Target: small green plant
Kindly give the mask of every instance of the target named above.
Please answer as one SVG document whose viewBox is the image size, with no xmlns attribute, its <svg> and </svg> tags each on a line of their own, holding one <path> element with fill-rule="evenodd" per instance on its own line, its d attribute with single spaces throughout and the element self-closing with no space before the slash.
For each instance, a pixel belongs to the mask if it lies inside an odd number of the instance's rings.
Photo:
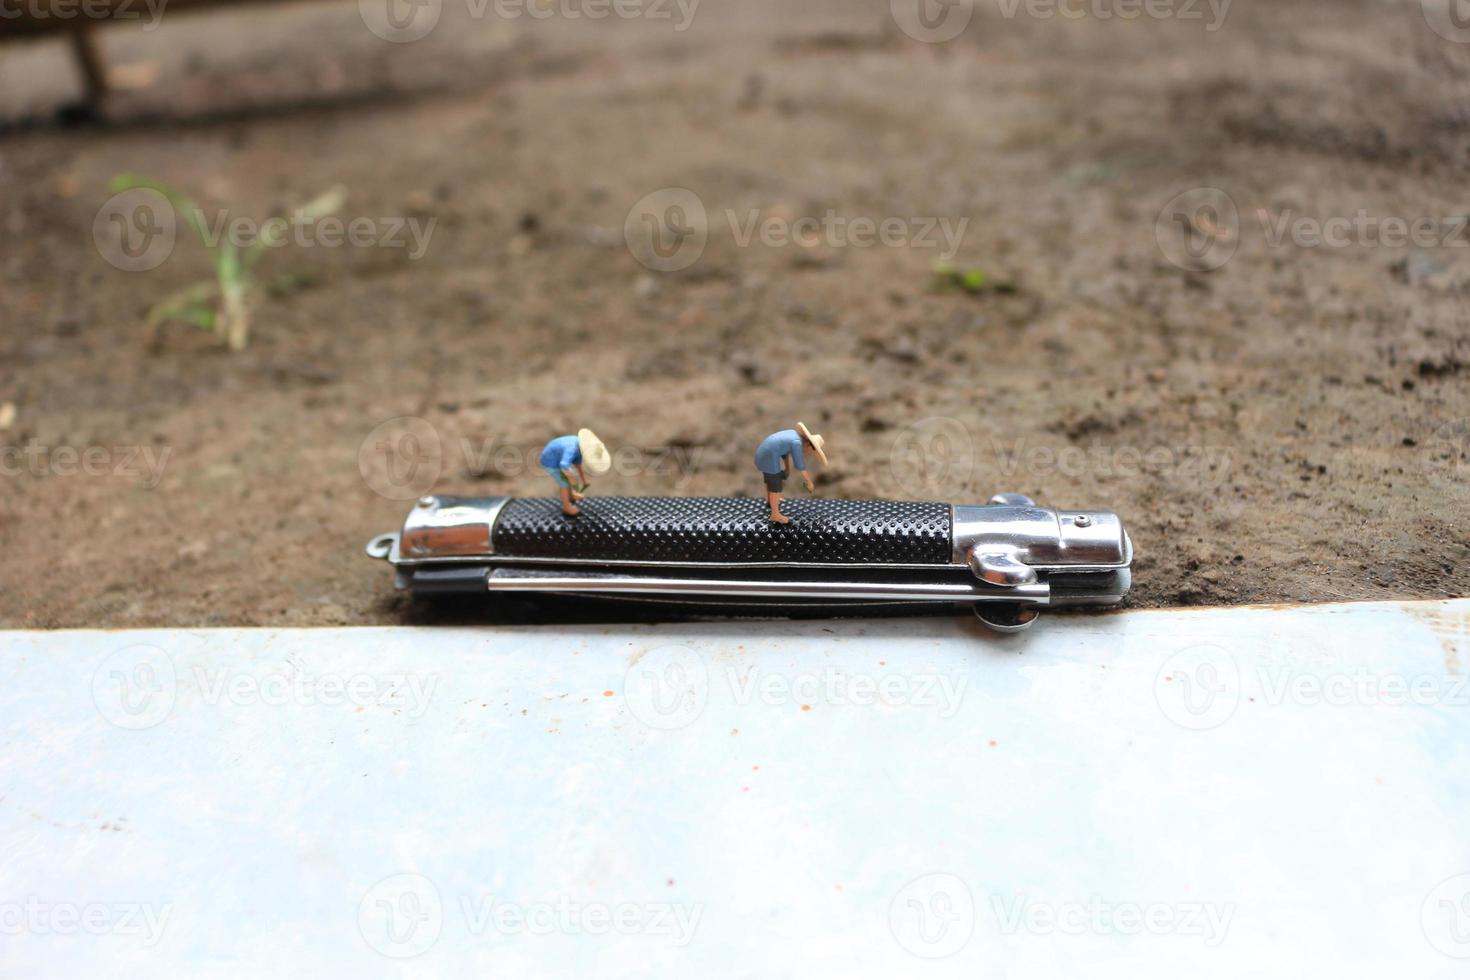
<svg viewBox="0 0 1470 980">
<path fill-rule="evenodd" d="M 249 338 L 252 308 L 257 298 L 253 270 L 272 242 L 264 230 L 271 222 L 264 223 L 254 241 L 243 247 L 227 234 L 207 227 L 203 212 L 190 197 L 163 182 L 126 173 L 111 180 L 112 193 L 139 188 L 150 189 L 164 196 L 209 252 L 214 270 L 214 278 L 194 283 L 168 295 L 151 307 L 144 322 L 152 338 L 167 322 L 183 322 L 217 334 L 231 350 L 244 350 Z M 296 221 L 311 222 L 333 213 L 345 203 L 346 191 L 339 186 L 290 211 Z M 291 272 L 281 278 L 294 284 L 283 292 L 287 292 L 310 280 L 305 274 Z"/>
<path fill-rule="evenodd" d="M 973 295 L 978 295 L 986 293 L 1009 294 L 1017 292 L 1017 286 L 1010 280 L 995 279 L 979 268 L 962 269 L 947 262 L 938 262 L 933 266 L 934 285 L 941 290 L 957 289 Z"/>
</svg>

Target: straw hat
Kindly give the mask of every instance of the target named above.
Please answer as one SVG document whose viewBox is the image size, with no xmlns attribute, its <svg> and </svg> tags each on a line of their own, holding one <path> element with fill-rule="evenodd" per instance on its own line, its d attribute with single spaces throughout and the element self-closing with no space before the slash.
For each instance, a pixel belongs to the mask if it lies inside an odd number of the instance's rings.
<svg viewBox="0 0 1470 980">
<path fill-rule="evenodd" d="M 583 464 L 585 468 L 593 473 L 599 474 L 606 473 L 611 467 L 611 456 L 602 441 L 588 428 L 583 428 L 578 431 L 579 446 L 583 457 Z"/>
<path fill-rule="evenodd" d="M 824 450 L 824 440 L 821 435 L 812 433 L 802 422 L 797 422 L 796 427 L 800 433 L 814 448 L 823 465 L 828 465 L 828 460 Z"/>
</svg>

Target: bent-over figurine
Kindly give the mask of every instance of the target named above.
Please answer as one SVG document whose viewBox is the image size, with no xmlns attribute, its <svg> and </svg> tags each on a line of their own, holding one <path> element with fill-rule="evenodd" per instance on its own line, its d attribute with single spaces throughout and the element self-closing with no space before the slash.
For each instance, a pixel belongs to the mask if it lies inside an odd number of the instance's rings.
<svg viewBox="0 0 1470 980">
<path fill-rule="evenodd" d="M 793 466 L 801 475 L 809 492 L 814 491 L 814 483 L 807 471 L 804 452 L 814 452 L 823 465 L 827 465 L 823 436 L 811 433 L 803 423 L 798 422 L 795 429 L 786 429 L 772 434 L 762 441 L 755 454 L 755 464 L 763 474 L 770 512 L 770 518 L 774 523 L 785 524 L 790 520 L 780 509 L 785 481 L 789 478 Z"/>
<path fill-rule="evenodd" d="M 583 500 L 590 483 L 585 473 L 589 470 L 595 474 L 607 473 L 611 466 L 611 458 L 605 446 L 589 428 L 583 428 L 575 435 L 565 435 L 550 440 L 541 451 L 539 461 L 558 488 L 563 513 L 568 516 L 579 516 L 580 510 L 574 502 Z"/>
</svg>

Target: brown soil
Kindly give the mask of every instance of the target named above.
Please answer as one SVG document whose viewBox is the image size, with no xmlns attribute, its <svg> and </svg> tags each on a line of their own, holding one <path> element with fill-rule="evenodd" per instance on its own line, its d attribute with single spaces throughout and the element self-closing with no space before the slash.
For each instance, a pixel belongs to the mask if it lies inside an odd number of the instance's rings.
<svg viewBox="0 0 1470 980">
<path fill-rule="evenodd" d="M 169 18 L 153 33 L 122 25 L 102 33 L 111 62 L 152 83 L 118 95 L 104 124 L 68 130 L 51 121 L 76 84 L 57 41 L 0 47 L 0 424 L 8 471 L 0 480 L 0 624 L 11 627 L 395 623 L 411 613 L 363 542 L 401 521 L 418 480 L 454 494 L 545 493 L 545 476 L 522 461 L 548 437 L 588 423 L 625 457 L 597 493 L 760 493 L 750 454 L 761 435 L 803 419 L 825 434 L 834 459 L 818 490 L 839 496 L 924 495 L 979 502 L 998 489 L 1122 513 L 1137 545 L 1134 606 L 1438 596 L 1469 592 L 1467 234 L 1447 247 L 1273 245 L 1268 222 L 1287 216 L 1449 217 L 1465 211 L 1470 50 L 1432 34 L 1415 3 L 1239 3 L 1215 33 L 1196 22 L 1009 19 L 984 0 L 966 34 L 946 44 L 920 44 L 894 29 L 887 2 L 704 0 L 687 32 L 666 21 L 477 20 L 451 0 L 434 34 L 414 44 L 385 44 L 364 29 L 356 3 L 274 6 Z M 436 219 L 428 249 L 286 247 L 266 256 L 257 280 L 281 286 L 259 299 L 249 348 L 233 354 L 193 327 L 170 326 L 151 344 L 141 324 L 152 303 L 210 272 L 205 248 L 183 234 L 167 262 L 149 273 L 117 271 L 93 245 L 93 219 L 120 172 L 159 177 L 212 209 L 259 218 L 345 185 L 343 216 Z M 821 215 L 969 219 L 955 263 L 1014 283 L 1014 292 L 936 290 L 928 248 L 738 244 L 726 211 L 782 220 Z M 677 273 L 646 270 L 624 245 L 624 221 L 637 200 L 669 186 L 691 189 L 706 208 L 710 240 L 700 260 Z M 1155 218 L 1175 194 L 1204 184 L 1226 190 L 1239 209 L 1235 256 L 1213 272 L 1177 268 L 1155 240 Z M 381 470 L 380 447 L 414 449 L 386 419 L 425 419 L 419 472 Z M 92 453 L 93 475 L 74 473 L 61 447 Z"/>
</svg>

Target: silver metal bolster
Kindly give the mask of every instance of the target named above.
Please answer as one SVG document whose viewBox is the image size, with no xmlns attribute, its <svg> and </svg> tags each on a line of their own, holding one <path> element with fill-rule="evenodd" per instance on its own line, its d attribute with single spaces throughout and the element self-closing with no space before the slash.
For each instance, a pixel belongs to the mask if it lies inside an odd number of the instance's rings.
<svg viewBox="0 0 1470 980">
<path fill-rule="evenodd" d="M 1130 541 L 1117 514 L 1103 511 L 1060 510 L 1038 506 L 1018 494 L 997 495 L 990 506 L 953 506 L 952 511 L 952 564 L 968 566 L 978 579 L 989 584 L 1015 588 L 1065 575 L 1069 584 L 1062 597 L 1054 596 L 1055 604 L 1116 604 L 1127 591 L 1132 552 Z"/>
<path fill-rule="evenodd" d="M 1033 569 L 1100 570 L 1126 567 L 1131 562 L 1131 548 L 1120 519 L 1111 512 L 1059 510 L 1032 505 L 958 506 L 952 507 L 952 564 L 973 566 L 972 554 L 1010 554 Z"/>
<path fill-rule="evenodd" d="M 416 562 L 427 561 L 481 559 L 494 555 L 492 529 L 502 509 L 511 497 L 456 497 L 441 495 L 431 495 L 419 499 L 405 521 L 398 543 L 398 555 L 389 559 Z"/>
</svg>

